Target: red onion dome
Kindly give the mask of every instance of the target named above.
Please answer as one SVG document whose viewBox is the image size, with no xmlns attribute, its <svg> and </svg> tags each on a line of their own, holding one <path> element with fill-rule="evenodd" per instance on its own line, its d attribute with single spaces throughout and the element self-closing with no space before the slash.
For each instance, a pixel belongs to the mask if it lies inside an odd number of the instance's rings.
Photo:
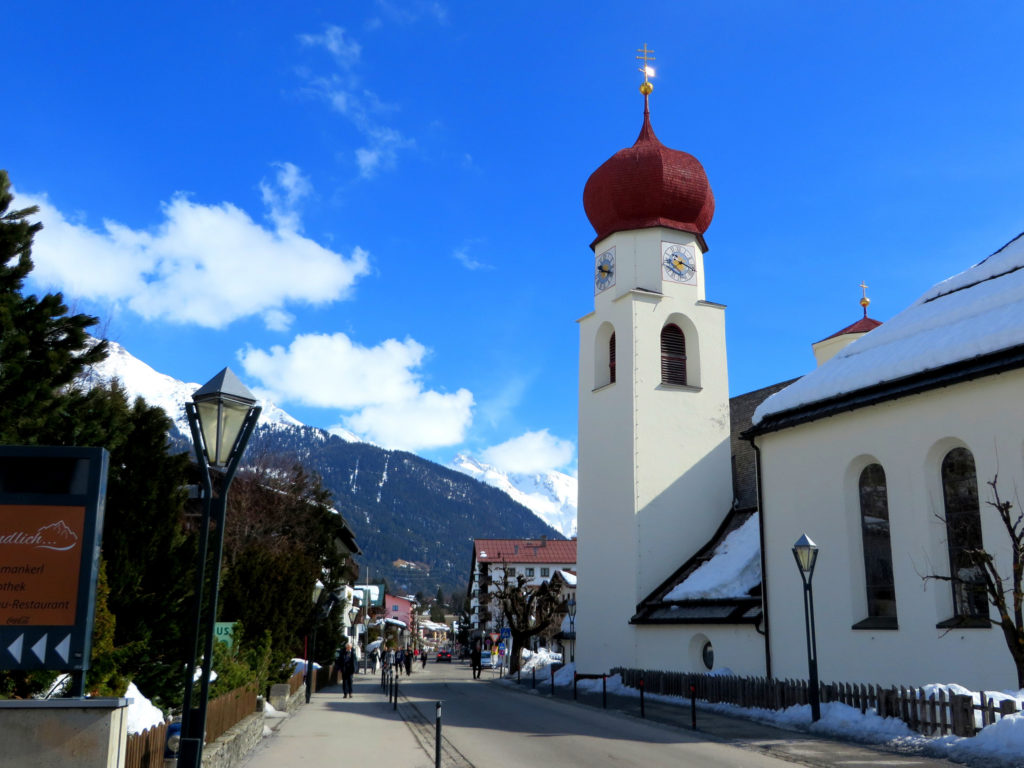
<svg viewBox="0 0 1024 768">
<path fill-rule="evenodd" d="M 638 138 L 632 147 L 620 150 L 597 169 L 587 181 L 583 195 L 584 210 L 597 235 L 595 243 L 615 232 L 660 226 L 688 232 L 702 236 L 710 224 L 714 213 L 714 197 L 704 169 L 698 160 L 688 153 L 666 147 L 656 137 L 651 126 L 645 93 L 644 122 Z"/>
</svg>

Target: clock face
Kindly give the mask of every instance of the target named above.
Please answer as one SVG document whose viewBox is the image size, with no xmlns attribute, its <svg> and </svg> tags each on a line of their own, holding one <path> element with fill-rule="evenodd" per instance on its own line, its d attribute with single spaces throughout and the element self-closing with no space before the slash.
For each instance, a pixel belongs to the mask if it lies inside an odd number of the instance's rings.
<svg viewBox="0 0 1024 768">
<path fill-rule="evenodd" d="M 596 257 L 595 270 L 595 293 L 599 293 L 614 285 L 615 285 L 615 249 L 611 248 Z"/>
<path fill-rule="evenodd" d="M 696 260 L 692 247 L 668 243 L 663 243 L 663 254 L 662 259 L 664 279 L 679 283 L 696 285 Z"/>
</svg>

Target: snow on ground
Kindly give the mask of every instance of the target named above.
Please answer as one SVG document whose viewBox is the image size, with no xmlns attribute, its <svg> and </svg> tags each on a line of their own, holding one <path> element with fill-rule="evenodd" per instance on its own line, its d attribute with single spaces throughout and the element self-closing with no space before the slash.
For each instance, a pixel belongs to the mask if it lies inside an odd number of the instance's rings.
<svg viewBox="0 0 1024 768">
<path fill-rule="evenodd" d="M 903 721 L 896 718 L 882 718 L 872 711 L 862 713 L 856 708 L 837 703 L 822 703 L 821 720 L 812 724 L 810 705 L 793 706 L 784 710 L 746 709 L 734 705 L 697 701 L 697 708 L 750 719 L 781 728 L 838 737 L 844 740 L 870 744 L 883 744 L 904 752 L 912 750 L 934 757 L 978 764 L 982 760 L 987 765 L 1024 766 L 1024 712 L 1005 717 L 986 727 L 974 737 L 925 737 L 911 730 Z M 624 685 L 620 675 L 612 675 L 605 682 L 609 694 L 639 699 L 640 691 Z M 1019 711 L 1024 709 L 1024 689 L 1017 691 L 985 692 L 985 697 L 997 703 L 1006 699 L 1015 700 Z M 576 666 L 569 662 L 555 672 L 555 686 L 571 688 Z M 924 688 L 928 694 L 942 688 L 948 693 L 973 694 L 976 703 L 980 703 L 980 694 L 954 684 L 934 684 Z M 683 707 L 691 706 L 688 698 L 647 693 L 645 698 Z M 601 693 L 602 679 L 584 679 L 577 682 L 578 690 L 586 692 Z M 538 653 L 537 670 L 554 662 Z"/>
<path fill-rule="evenodd" d="M 154 705 L 139 690 L 133 681 L 128 687 L 124 697 L 128 699 L 127 718 L 127 730 L 129 734 L 139 734 L 164 722 L 164 716 L 161 710 Z"/>
</svg>

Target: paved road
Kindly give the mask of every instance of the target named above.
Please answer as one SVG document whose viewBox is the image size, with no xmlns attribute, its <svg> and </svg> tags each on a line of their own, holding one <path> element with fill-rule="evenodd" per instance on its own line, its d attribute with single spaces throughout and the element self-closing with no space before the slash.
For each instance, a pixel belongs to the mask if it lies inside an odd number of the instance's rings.
<svg viewBox="0 0 1024 768">
<path fill-rule="evenodd" d="M 549 686 L 511 687 L 493 682 L 495 672 L 485 672 L 482 681 L 473 681 L 466 665 L 457 662 L 450 665 L 431 662 L 426 670 L 400 680 L 399 711 L 429 756 L 433 756 L 436 701 L 441 701 L 444 742 L 443 762 L 446 768 L 519 768 L 525 765 L 544 765 L 552 768 L 622 766 L 697 766 L 710 768 L 791 766 L 795 763 L 813 766 L 905 766 L 909 768 L 949 768 L 954 763 L 828 740 L 771 728 L 744 720 L 700 712 L 697 732 L 679 726 L 680 708 L 658 705 L 648 707 L 648 721 L 615 709 L 601 710 L 599 695 L 588 700 L 596 706 L 548 697 Z M 623 699 L 618 703 L 632 711 L 638 709 L 635 700 Z"/>
</svg>

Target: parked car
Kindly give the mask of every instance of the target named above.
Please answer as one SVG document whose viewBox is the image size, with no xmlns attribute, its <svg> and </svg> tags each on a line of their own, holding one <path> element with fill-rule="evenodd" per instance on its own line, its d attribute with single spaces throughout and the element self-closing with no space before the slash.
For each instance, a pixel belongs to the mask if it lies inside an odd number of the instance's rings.
<svg viewBox="0 0 1024 768">
<path fill-rule="evenodd" d="M 443 661 L 448 662 L 452 662 L 452 655 L 450 650 L 445 649 L 441 649 L 437 651 L 436 662 L 441 662 Z"/>
</svg>

